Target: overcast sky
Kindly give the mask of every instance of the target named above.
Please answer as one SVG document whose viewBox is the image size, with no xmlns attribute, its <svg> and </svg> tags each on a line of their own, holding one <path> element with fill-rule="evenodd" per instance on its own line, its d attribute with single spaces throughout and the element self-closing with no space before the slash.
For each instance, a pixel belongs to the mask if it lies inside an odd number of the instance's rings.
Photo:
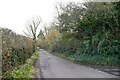
<svg viewBox="0 0 120 80">
<path fill-rule="evenodd" d="M 47 24 L 51 22 L 55 14 L 54 11 L 55 13 L 55 7 L 56 3 L 60 1 L 63 2 L 73 1 L 76 2 L 82 2 L 82 0 L 0 0 L 0 27 L 5 27 L 11 29 L 17 33 L 21 34 L 24 32 L 22 31 L 26 29 L 24 28 L 27 22 L 27 20 L 31 20 L 32 18 L 37 16 L 41 16 L 42 20 L 42 23 L 47 23 Z"/>
</svg>

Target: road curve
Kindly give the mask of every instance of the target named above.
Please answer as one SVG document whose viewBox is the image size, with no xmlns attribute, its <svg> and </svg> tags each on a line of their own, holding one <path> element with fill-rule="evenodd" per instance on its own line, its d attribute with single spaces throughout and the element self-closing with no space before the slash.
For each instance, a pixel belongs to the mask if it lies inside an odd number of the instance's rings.
<svg viewBox="0 0 120 80">
<path fill-rule="evenodd" d="M 99 70 L 88 67 L 81 65 L 76 64 L 69 61 L 65 60 L 53 55 L 50 53 L 42 49 L 40 49 L 39 52 L 39 57 L 37 67 L 38 65 L 39 71 L 38 69 L 39 73 L 36 74 L 39 76 L 41 75 L 43 79 L 44 78 L 118 78 L 118 77 L 104 72 L 100 71 Z"/>
</svg>

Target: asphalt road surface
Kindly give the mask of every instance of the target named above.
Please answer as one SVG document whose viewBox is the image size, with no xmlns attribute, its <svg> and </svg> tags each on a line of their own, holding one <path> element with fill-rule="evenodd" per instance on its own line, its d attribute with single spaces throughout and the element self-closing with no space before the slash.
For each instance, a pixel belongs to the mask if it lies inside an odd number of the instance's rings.
<svg viewBox="0 0 120 80">
<path fill-rule="evenodd" d="M 100 71 L 99 70 L 88 67 L 81 65 L 73 63 L 69 61 L 65 60 L 53 55 L 50 53 L 44 50 L 40 49 L 39 52 L 39 58 L 36 64 L 37 64 L 37 73 L 36 71 L 37 78 L 118 78 L 118 77 L 111 74 L 110 74 Z"/>
</svg>

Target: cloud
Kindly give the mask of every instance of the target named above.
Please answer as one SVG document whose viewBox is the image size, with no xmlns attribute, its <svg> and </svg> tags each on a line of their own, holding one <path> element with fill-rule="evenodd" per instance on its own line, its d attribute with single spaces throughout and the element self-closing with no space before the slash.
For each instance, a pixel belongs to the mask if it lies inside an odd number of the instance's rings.
<svg viewBox="0 0 120 80">
<path fill-rule="evenodd" d="M 0 26 L 9 28 L 16 32 L 20 34 L 22 34 L 22 32 L 25 28 L 24 29 L 26 22 L 27 24 L 27 20 L 30 20 L 32 17 L 37 16 L 41 16 L 43 24 L 44 23 L 50 23 L 52 20 L 54 15 L 54 11 L 55 7 L 54 9 L 56 2 L 62 1 L 60 2 L 76 1 L 81 1 L 79 0 L 0 0 Z"/>
</svg>

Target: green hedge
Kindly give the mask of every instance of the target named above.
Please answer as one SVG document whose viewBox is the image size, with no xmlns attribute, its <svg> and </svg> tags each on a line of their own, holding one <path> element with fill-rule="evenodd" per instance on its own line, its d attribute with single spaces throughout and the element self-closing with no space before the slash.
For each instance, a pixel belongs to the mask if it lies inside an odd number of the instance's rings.
<svg viewBox="0 0 120 80">
<path fill-rule="evenodd" d="M 32 52 L 32 40 L 31 38 L 16 34 L 16 33 L 11 30 L 10 30 L 6 28 L 1 28 L 2 30 L 2 67 L 3 73 L 9 70 L 13 69 L 13 68 L 25 63 L 25 61 L 29 58 L 30 58 L 33 53 Z"/>
</svg>

